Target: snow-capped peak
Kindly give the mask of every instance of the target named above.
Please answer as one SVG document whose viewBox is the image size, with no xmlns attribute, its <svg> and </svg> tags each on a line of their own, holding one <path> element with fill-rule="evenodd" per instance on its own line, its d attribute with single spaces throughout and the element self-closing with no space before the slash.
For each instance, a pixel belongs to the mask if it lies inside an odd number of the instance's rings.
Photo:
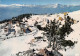
<svg viewBox="0 0 80 56">
<path fill-rule="evenodd" d="M 12 4 L 10 5 L 0 4 L 0 7 L 7 7 L 18 6 L 23 6 L 32 7 L 37 5 L 31 5 L 19 4 Z"/>
<path fill-rule="evenodd" d="M 27 4 L 11 4 L 12 5 L 0 4 L 0 7 L 13 7 L 13 6 L 19 6 L 20 7 L 20 6 L 25 6 L 25 7 L 42 7 L 42 8 L 57 8 L 57 7 L 62 7 L 62 8 L 66 6 L 66 7 L 69 7 L 69 6 L 74 6 L 74 5 L 62 5 L 62 4 L 48 4 L 48 5 L 27 5 Z M 78 4 L 77 6 L 79 6 Z M 75 5 L 76 6 L 76 5 Z"/>
</svg>

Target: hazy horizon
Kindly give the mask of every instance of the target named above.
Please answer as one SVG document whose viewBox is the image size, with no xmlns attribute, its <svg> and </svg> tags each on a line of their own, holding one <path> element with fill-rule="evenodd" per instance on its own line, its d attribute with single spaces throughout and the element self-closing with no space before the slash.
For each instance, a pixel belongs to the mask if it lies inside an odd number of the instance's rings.
<svg viewBox="0 0 80 56">
<path fill-rule="evenodd" d="M 59 13 L 66 12 L 70 12 L 78 10 L 80 10 L 80 4 L 80 0 L 0 0 L 0 20 L 6 19 L 10 19 L 10 18 L 23 14 L 27 14 L 25 13 L 29 14 L 27 13 L 41 14 L 46 14 L 46 13 L 50 14 Z M 66 6 L 68 5 L 74 5 L 72 6 Z M 75 5 L 79 5 L 79 6 L 75 6 Z M 41 6 L 36 6 L 39 5 Z"/>
<path fill-rule="evenodd" d="M 69 5 L 79 5 L 80 4 L 80 0 L 0 0 L 0 4 L 4 4 L 8 5 L 15 4 L 21 4 L 34 5 L 43 5 L 52 4 L 56 4 Z"/>
</svg>

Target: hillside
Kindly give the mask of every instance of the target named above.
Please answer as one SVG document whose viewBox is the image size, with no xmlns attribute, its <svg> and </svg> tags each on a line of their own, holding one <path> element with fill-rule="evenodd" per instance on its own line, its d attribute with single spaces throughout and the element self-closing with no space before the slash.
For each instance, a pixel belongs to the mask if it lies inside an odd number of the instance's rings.
<svg viewBox="0 0 80 56">
<path fill-rule="evenodd" d="M 80 56 L 80 51 L 79 53 L 80 47 L 79 49 L 80 45 L 80 37 L 79 39 L 80 35 L 80 31 L 79 33 L 80 29 L 80 25 L 79 27 L 80 23 L 80 16 L 79 17 L 80 13 L 79 14 L 80 11 L 77 11 L 69 13 L 69 17 L 70 16 L 76 20 L 78 20 L 79 22 L 76 24 L 72 25 L 72 27 L 74 30 L 71 34 L 70 33 L 68 37 L 65 38 L 68 40 L 77 41 L 77 44 L 73 47 L 70 49 L 68 49 L 69 47 L 66 48 L 69 50 L 65 51 L 61 51 L 64 55 L 65 56 Z"/>
<path fill-rule="evenodd" d="M 79 40 L 80 40 L 79 36 L 80 38 L 80 31 L 79 33 L 80 27 L 79 28 L 80 22 L 80 13 L 79 13 L 80 11 L 75 11 L 73 12 L 68 12 L 56 14 L 54 14 L 50 15 L 52 14 L 47 15 L 49 14 L 45 15 L 47 14 L 41 15 L 31 15 L 31 14 L 27 16 L 26 14 L 26 16 L 16 17 L 7 22 L 3 22 L 5 23 L 0 24 L 0 34 L 1 32 L 0 37 L 0 56 L 25 56 L 36 55 L 36 56 L 40 55 L 44 55 L 44 56 L 48 54 L 49 56 L 53 55 L 57 56 L 55 55 L 63 56 L 61 55 L 66 56 L 75 56 L 80 55 L 80 51 L 79 53 L 80 47 L 79 49 L 80 45 L 79 46 L 80 42 Z M 20 21 L 18 20 L 15 19 L 20 19 Z M 51 42 L 51 46 L 49 45 Z M 12 22 L 14 21 L 15 23 Z M 57 42 L 58 41 L 60 42 Z"/>
</svg>

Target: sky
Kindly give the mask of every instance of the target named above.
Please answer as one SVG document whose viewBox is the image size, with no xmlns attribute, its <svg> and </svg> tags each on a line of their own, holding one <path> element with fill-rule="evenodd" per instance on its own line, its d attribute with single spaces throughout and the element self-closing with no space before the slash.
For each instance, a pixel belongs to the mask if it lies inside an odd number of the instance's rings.
<svg viewBox="0 0 80 56">
<path fill-rule="evenodd" d="M 53 4 L 57 4 L 70 5 L 80 5 L 80 0 L 0 0 L 0 4 L 8 4 L 6 5 L 15 4 L 22 4 L 35 5 L 40 5 Z"/>
</svg>

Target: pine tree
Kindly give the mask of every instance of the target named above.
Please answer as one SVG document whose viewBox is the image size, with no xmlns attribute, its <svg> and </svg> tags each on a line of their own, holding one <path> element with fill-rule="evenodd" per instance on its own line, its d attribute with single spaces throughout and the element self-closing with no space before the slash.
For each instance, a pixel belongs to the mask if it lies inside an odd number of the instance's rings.
<svg viewBox="0 0 80 56">
<path fill-rule="evenodd" d="M 61 44 L 63 47 L 64 43 L 63 41 L 66 41 L 71 44 L 72 43 L 74 42 L 69 41 L 69 42 L 66 40 L 65 39 L 66 33 L 67 35 L 70 34 L 73 30 L 71 27 L 70 21 L 70 17 L 69 16 L 65 19 L 65 23 L 60 29 L 59 27 L 60 23 L 58 21 L 57 23 L 55 19 L 49 23 L 48 23 L 46 27 L 46 31 L 48 36 L 48 39 L 50 43 L 49 42 L 49 47 L 52 47 L 53 50 L 59 50 L 57 49 L 61 48 Z M 67 47 L 68 45 L 71 46 L 69 44 L 66 44 Z M 53 43 L 52 45 L 50 44 Z"/>
</svg>

